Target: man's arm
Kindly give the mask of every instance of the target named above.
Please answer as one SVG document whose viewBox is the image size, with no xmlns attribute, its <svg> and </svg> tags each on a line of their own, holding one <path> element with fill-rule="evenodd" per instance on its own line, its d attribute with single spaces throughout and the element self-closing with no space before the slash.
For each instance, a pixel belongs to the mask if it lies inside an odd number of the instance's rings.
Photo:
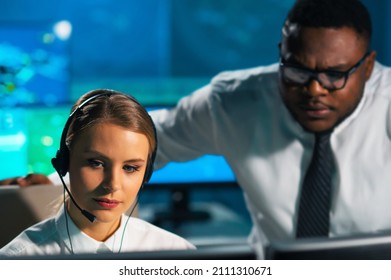
<svg viewBox="0 0 391 280">
<path fill-rule="evenodd" d="M 217 147 L 215 123 L 212 116 L 211 103 L 211 86 L 208 85 L 181 99 L 175 107 L 170 109 L 164 109 L 152 111 L 150 113 L 156 127 L 158 142 L 158 147 L 157 156 L 155 162 L 155 168 L 158 169 L 170 162 L 183 162 L 195 159 L 206 154 L 217 154 Z"/>
<path fill-rule="evenodd" d="M 0 186 L 11 185 L 18 185 L 22 187 L 30 186 L 33 185 L 44 184 L 53 185 L 53 182 L 45 175 L 36 173 L 32 173 L 25 176 L 23 176 L 8 178 L 1 180 L 0 181 Z"/>
</svg>

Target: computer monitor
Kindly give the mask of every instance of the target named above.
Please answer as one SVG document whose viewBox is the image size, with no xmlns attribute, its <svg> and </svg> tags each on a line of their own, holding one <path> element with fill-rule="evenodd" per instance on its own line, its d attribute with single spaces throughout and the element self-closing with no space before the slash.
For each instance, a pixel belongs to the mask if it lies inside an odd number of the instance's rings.
<svg viewBox="0 0 391 280">
<path fill-rule="evenodd" d="M 383 233 L 381 234 L 368 234 L 351 237 L 319 238 L 300 239 L 288 241 L 281 241 L 271 242 L 269 246 L 266 249 L 266 259 L 283 260 L 380 260 L 391 259 L 391 233 Z"/>
</svg>

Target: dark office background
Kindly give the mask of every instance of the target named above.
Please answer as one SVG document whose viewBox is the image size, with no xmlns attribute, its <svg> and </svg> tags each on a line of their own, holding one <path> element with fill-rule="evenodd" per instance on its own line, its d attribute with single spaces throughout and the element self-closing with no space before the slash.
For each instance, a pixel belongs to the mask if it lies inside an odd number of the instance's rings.
<svg viewBox="0 0 391 280">
<path fill-rule="evenodd" d="M 1 70 L 1 75 L 8 79 L 7 86 L 2 87 L 0 93 L 0 154 L 2 160 L 0 164 L 0 178 L 25 174 L 29 172 L 51 173 L 50 159 L 56 152 L 62 128 L 70 109 L 70 104 L 85 92 L 95 88 L 113 88 L 134 95 L 146 106 L 172 106 L 182 97 L 208 82 L 211 77 L 221 71 L 269 64 L 278 61 L 277 45 L 279 41 L 281 25 L 288 10 L 294 1 L 290 0 L 137 0 L 39 0 L 35 1 L 19 0 L 2 0 L 0 19 L 0 63 L 8 65 Z M 387 27 L 391 26 L 391 0 L 364 0 L 371 13 L 374 27 L 373 47 L 378 53 L 378 61 L 391 66 L 391 31 Z M 46 56 L 27 48 L 29 38 L 22 30 L 36 28 L 48 32 L 54 24 L 63 21 L 72 27 L 69 39 L 46 41 Z M 237 193 L 236 188 L 218 188 L 217 194 L 211 194 L 208 188 L 202 188 L 196 195 L 213 199 L 214 195 L 241 215 L 246 211 L 243 203 L 233 199 Z M 22 81 L 15 84 L 7 71 L 15 64 L 26 66 L 25 60 L 19 61 L 22 56 L 40 65 L 25 69 Z M 221 159 L 211 159 L 192 167 L 209 166 L 216 172 L 222 170 L 229 173 L 226 168 L 221 168 Z M 7 36 L 15 37 L 13 42 L 21 45 L 19 49 L 14 48 L 12 53 L 17 61 L 11 61 Z M 155 206 L 170 195 L 161 193 L 151 200 Z M 56 53 L 55 59 L 43 66 L 51 52 Z M 238 229 L 238 224 L 233 224 L 231 231 Z M 222 178 L 230 178 L 231 174 L 222 174 Z M 244 226 L 243 233 L 249 228 Z"/>
</svg>

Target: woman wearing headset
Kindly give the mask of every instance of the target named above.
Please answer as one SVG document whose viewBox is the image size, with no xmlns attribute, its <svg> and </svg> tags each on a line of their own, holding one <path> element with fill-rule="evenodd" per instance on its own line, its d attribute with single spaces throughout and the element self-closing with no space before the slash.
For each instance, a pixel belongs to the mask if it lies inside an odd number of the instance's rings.
<svg viewBox="0 0 391 280">
<path fill-rule="evenodd" d="M 125 212 L 133 205 L 137 205 L 139 191 L 150 178 L 157 145 L 155 130 L 152 120 L 144 108 L 134 98 L 119 92 L 105 89 L 91 91 L 82 96 L 75 104 L 63 132 L 60 148 L 52 162 L 64 184 L 64 203 L 56 216 L 39 223 L 27 229 L 0 250 L 0 255 L 11 256 L 39 255 L 74 254 L 109 252 L 194 249 L 193 245 L 181 237 L 134 217 L 126 216 Z M 70 186 L 68 190 L 62 178 L 69 171 Z"/>
</svg>

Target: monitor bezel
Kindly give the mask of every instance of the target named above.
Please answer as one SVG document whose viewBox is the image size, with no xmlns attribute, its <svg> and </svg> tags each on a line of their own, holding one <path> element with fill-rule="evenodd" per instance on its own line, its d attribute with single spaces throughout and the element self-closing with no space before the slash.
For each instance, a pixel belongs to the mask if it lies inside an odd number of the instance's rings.
<svg viewBox="0 0 391 280">
<path fill-rule="evenodd" d="M 276 260 L 374 260 L 391 259 L 391 233 L 385 233 L 369 234 L 361 234 L 353 236 L 349 236 L 328 238 L 307 238 L 285 241 L 274 241 L 266 246 L 266 259 Z"/>
</svg>

